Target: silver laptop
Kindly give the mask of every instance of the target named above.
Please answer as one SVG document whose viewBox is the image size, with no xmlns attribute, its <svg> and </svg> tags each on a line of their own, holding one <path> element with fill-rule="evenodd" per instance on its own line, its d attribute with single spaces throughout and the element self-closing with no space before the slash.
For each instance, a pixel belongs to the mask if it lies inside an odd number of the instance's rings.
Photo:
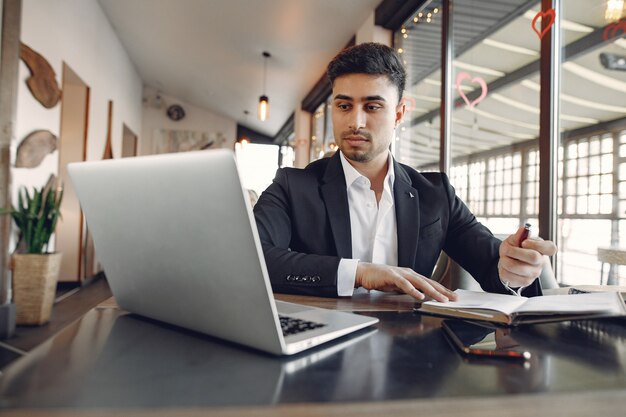
<svg viewBox="0 0 626 417">
<path fill-rule="evenodd" d="M 68 169 L 94 241 L 97 256 L 102 264 L 113 294 L 120 307 L 131 312 L 275 354 L 293 354 L 376 323 L 376 318 L 282 302 L 273 300 L 271 287 L 248 194 L 241 184 L 233 152 L 228 150 L 201 151 L 69 164 Z"/>
</svg>

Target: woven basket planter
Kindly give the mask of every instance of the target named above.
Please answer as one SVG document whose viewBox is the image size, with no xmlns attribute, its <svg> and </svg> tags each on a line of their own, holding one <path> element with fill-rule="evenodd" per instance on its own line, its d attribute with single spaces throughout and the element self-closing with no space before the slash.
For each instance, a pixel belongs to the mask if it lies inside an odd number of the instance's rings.
<svg viewBox="0 0 626 417">
<path fill-rule="evenodd" d="M 55 296 L 57 282 L 61 264 L 61 253 L 54 253 L 50 254 L 13 254 L 13 295 L 16 308 L 16 323 L 23 325 L 40 325 L 49 321 Z"/>
</svg>

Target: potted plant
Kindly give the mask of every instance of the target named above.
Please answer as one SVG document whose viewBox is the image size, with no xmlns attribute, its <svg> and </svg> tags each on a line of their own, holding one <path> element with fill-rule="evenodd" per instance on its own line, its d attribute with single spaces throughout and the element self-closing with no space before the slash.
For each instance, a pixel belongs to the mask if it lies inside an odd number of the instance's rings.
<svg viewBox="0 0 626 417">
<path fill-rule="evenodd" d="M 61 253 L 48 253 L 49 241 L 55 229 L 60 213 L 60 206 L 64 190 L 56 190 L 55 181 L 49 181 L 46 185 L 39 189 L 34 187 L 31 194 L 26 188 L 21 188 L 18 194 L 18 206 L 4 212 L 10 213 L 18 229 L 19 238 L 16 250 L 12 258 L 12 269 L 13 299 L 16 306 L 16 323 L 40 325 L 45 323 L 49 320 L 56 291 L 56 286 L 61 264 Z"/>
</svg>

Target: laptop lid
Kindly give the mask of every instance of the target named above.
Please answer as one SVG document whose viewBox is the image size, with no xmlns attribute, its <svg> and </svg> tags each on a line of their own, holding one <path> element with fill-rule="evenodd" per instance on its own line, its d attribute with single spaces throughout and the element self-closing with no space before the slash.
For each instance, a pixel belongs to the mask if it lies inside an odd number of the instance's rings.
<svg viewBox="0 0 626 417">
<path fill-rule="evenodd" d="M 69 164 L 68 169 L 94 240 L 96 252 L 105 270 L 112 292 L 121 308 L 152 318 L 270 352 L 280 353 L 285 351 L 285 344 L 276 316 L 276 309 L 255 222 L 246 190 L 241 185 L 233 152 L 228 150 L 211 150 Z"/>
</svg>

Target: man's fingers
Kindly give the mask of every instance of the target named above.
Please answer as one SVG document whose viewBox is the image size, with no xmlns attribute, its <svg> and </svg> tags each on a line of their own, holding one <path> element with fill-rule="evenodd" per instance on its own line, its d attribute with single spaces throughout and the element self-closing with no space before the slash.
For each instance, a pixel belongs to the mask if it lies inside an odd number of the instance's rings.
<svg viewBox="0 0 626 417">
<path fill-rule="evenodd" d="M 515 234 L 509 236 L 504 240 L 512 246 L 517 247 L 524 231 L 524 227 L 523 226 L 518 228 Z"/>
<path fill-rule="evenodd" d="M 425 297 L 423 293 L 416 289 L 410 281 L 401 276 L 397 276 L 395 281 L 395 285 L 405 293 L 421 301 Z"/>
<path fill-rule="evenodd" d="M 431 279 L 427 279 L 431 284 L 432 286 L 451 300 L 456 300 L 457 298 L 457 294 L 456 294 L 451 290 L 447 288 L 438 282 Z"/>
<path fill-rule="evenodd" d="M 441 302 L 445 302 L 449 301 L 449 297 L 444 293 L 435 288 L 431 283 L 435 283 L 434 281 L 421 277 L 412 276 L 411 274 L 407 274 L 406 279 L 416 288 L 424 294 L 436 300 Z"/>
<path fill-rule="evenodd" d="M 374 289 L 386 291 L 400 291 L 407 294 L 420 301 L 428 296 L 438 301 L 444 302 L 457 299 L 455 294 L 437 282 L 422 276 L 409 268 L 393 267 L 359 262 L 355 282 L 359 286 L 369 289 Z"/>
<path fill-rule="evenodd" d="M 499 271 L 500 277 L 503 281 L 508 281 L 514 286 L 525 286 L 531 284 L 541 273 L 543 265 L 530 265 L 519 262 L 512 259 L 501 259 Z"/>
<path fill-rule="evenodd" d="M 510 247 L 501 255 L 501 259 L 505 259 L 508 258 L 516 260 L 521 263 L 526 264 L 534 265 L 538 265 L 543 263 L 543 257 L 542 253 L 538 251 L 533 248 L 527 247 L 522 248 L 514 247 Z"/>
<path fill-rule="evenodd" d="M 557 246 L 551 241 L 547 241 L 539 239 L 528 239 L 522 244 L 522 248 L 535 250 L 543 255 L 552 256 L 557 252 Z"/>
</svg>

